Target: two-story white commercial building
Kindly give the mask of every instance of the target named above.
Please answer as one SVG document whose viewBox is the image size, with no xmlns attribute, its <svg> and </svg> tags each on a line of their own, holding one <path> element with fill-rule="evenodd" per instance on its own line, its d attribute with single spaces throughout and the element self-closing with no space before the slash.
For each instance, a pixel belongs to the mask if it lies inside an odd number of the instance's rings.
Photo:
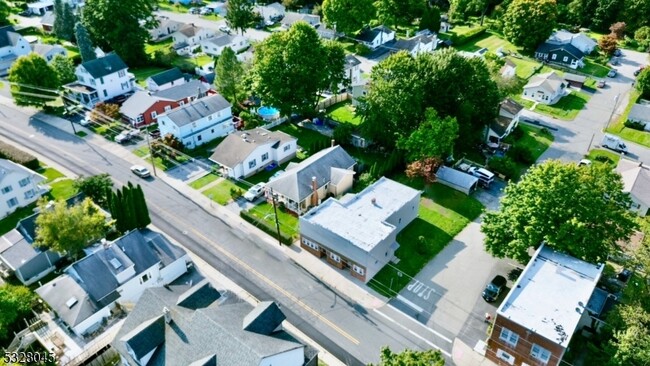
<svg viewBox="0 0 650 366">
<path fill-rule="evenodd" d="M 217 146 L 210 160 L 218 164 L 223 175 L 233 178 L 249 177 L 262 170 L 271 163 L 279 165 L 296 157 L 297 139 L 292 136 L 280 131 L 270 131 L 263 128 L 256 128 L 251 130 L 239 131 L 232 133 Z"/>
<path fill-rule="evenodd" d="M 17 209 L 28 205 L 36 201 L 45 193 L 49 192 L 49 187 L 39 184 L 46 180 L 45 177 L 21 165 L 5 159 L 0 159 L 0 219 L 5 217 Z"/>
<path fill-rule="evenodd" d="M 169 134 L 173 135 L 182 142 L 185 147 L 192 148 L 201 145 L 219 137 L 225 136 L 235 130 L 232 118 L 231 108 L 231 104 L 219 94 L 202 97 L 158 117 L 158 125 L 162 136 Z"/>
<path fill-rule="evenodd" d="M 133 307 L 146 288 L 161 287 L 170 283 L 186 272 L 190 259 L 183 249 L 174 245 L 159 233 L 147 230 L 135 230 L 110 243 L 100 244 L 93 253 L 74 263 L 66 269 L 64 274 L 37 289 L 37 293 L 56 313 L 58 317 L 70 327 L 74 333 L 81 336 L 96 331 L 105 319 L 109 318 L 117 303 L 127 307 Z"/>
<path fill-rule="evenodd" d="M 70 94 L 75 99 L 91 109 L 96 103 L 106 101 L 115 97 L 129 93 L 133 91 L 135 86 L 135 76 L 128 72 L 128 67 L 118 55 L 114 53 L 109 53 L 104 56 L 81 64 L 76 68 L 75 73 L 77 81 L 64 85 L 64 87 Z"/>
<path fill-rule="evenodd" d="M 28 42 L 18 33 L 16 31 L 13 26 L 6 26 L 4 27 L 0 27 L 0 76 L 6 76 L 13 63 L 18 57 L 29 54 L 31 52 L 31 48 Z"/>
</svg>

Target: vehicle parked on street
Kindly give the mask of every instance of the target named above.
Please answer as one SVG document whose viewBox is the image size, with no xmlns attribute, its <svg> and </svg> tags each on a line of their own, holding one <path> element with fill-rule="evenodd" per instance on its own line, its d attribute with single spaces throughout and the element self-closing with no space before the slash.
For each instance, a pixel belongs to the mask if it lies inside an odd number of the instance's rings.
<svg viewBox="0 0 650 366">
<path fill-rule="evenodd" d="M 191 8 L 189 8 L 188 11 L 190 14 L 199 14 L 200 10 L 199 8 L 193 7 Z"/>
<path fill-rule="evenodd" d="M 116 136 L 115 135 L 114 141 L 120 144 L 123 144 L 129 141 L 130 141 L 131 137 L 129 136 L 128 131 L 124 131 L 122 132 Z"/>
<path fill-rule="evenodd" d="M 617 71 L 616 69 L 612 69 L 608 72 L 607 76 L 610 77 L 615 77 L 617 75 Z"/>
<path fill-rule="evenodd" d="M 130 168 L 130 169 L 134 174 L 142 178 L 146 178 L 151 176 L 150 172 L 146 167 L 139 165 L 135 165 Z"/>
<path fill-rule="evenodd" d="M 140 130 L 134 129 L 135 130 L 129 130 L 127 133 L 127 137 L 128 135 L 129 139 L 142 139 L 141 132 Z"/>
<path fill-rule="evenodd" d="M 199 14 L 202 15 L 207 15 L 212 14 L 212 10 L 210 8 L 206 7 L 202 7 L 200 10 Z"/>
<path fill-rule="evenodd" d="M 599 82 L 598 80 L 597 87 L 600 88 L 604 88 L 606 85 L 606 81 L 604 80 L 600 80 Z"/>
<path fill-rule="evenodd" d="M 500 275 L 496 275 L 492 280 L 485 288 L 482 294 L 483 299 L 488 302 L 492 302 L 496 301 L 503 290 L 507 282 L 506 278 Z"/>
<path fill-rule="evenodd" d="M 622 142 L 620 138 L 609 134 L 605 134 L 601 143 L 601 146 L 623 154 L 626 154 L 628 151 L 627 146 Z"/>
<path fill-rule="evenodd" d="M 592 161 L 588 159 L 582 159 L 578 164 L 578 166 L 590 166 L 592 163 Z"/>
<path fill-rule="evenodd" d="M 219 27 L 219 29 L 220 31 L 225 33 L 230 34 L 231 30 L 227 25 L 223 25 Z"/>
<path fill-rule="evenodd" d="M 619 57 L 623 55 L 621 50 L 620 49 L 616 49 L 613 54 L 614 56 Z"/>
<path fill-rule="evenodd" d="M 263 193 L 265 184 L 263 183 L 258 183 L 249 189 L 243 196 L 245 199 L 251 202 L 255 200 L 260 197 Z"/>
</svg>

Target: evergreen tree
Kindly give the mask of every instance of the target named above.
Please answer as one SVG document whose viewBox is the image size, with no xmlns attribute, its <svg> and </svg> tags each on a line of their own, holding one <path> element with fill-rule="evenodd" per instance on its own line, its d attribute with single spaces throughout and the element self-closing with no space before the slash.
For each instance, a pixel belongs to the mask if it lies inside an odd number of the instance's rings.
<svg viewBox="0 0 650 366">
<path fill-rule="evenodd" d="M 53 26 L 52 31 L 53 34 L 60 38 L 64 38 L 62 36 L 64 27 L 64 23 L 63 4 L 62 0 L 54 0 L 54 8 L 53 13 L 55 17 Z"/>
<path fill-rule="evenodd" d="M 137 216 L 138 220 L 137 225 L 138 228 L 144 228 L 149 225 L 151 221 L 146 201 L 142 187 L 138 184 L 135 191 L 137 197 L 136 204 Z"/>
<path fill-rule="evenodd" d="M 131 182 L 128 182 L 127 187 L 123 187 L 123 192 L 125 212 L 127 219 L 125 220 L 126 224 L 126 230 L 128 231 L 133 229 L 137 227 L 137 218 L 134 197 L 133 186 Z"/>
<path fill-rule="evenodd" d="M 73 11 L 69 3 L 65 2 L 63 5 L 63 9 L 62 16 L 63 16 L 62 23 L 62 32 L 60 36 L 62 38 L 69 41 L 72 41 L 74 37 L 74 29 L 76 21 L 76 16 Z"/>
<path fill-rule="evenodd" d="M 94 51 L 93 45 L 87 30 L 83 24 L 79 22 L 77 22 L 74 27 L 75 36 L 76 40 L 83 62 L 87 62 L 96 59 L 96 55 Z"/>
</svg>

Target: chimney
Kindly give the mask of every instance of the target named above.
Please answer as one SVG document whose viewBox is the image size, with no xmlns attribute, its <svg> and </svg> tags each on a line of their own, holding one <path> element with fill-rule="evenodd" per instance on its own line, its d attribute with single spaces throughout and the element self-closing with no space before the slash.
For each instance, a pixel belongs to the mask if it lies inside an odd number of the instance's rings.
<svg viewBox="0 0 650 366">
<path fill-rule="evenodd" d="M 170 324 L 172 320 L 171 315 L 171 314 L 170 310 L 166 307 L 164 307 L 162 311 L 164 316 L 165 323 Z"/>
<path fill-rule="evenodd" d="M 104 248 L 108 248 L 109 245 L 108 244 L 107 240 L 104 238 L 102 238 L 100 242 L 101 242 L 101 244 Z"/>
<path fill-rule="evenodd" d="M 334 147 L 335 145 L 335 140 L 333 139 L 331 139 L 331 147 Z"/>
<path fill-rule="evenodd" d="M 315 176 L 313 176 L 312 179 L 311 183 L 312 189 L 312 193 L 311 202 L 312 206 L 317 206 L 318 204 L 319 199 L 318 194 L 318 186 L 317 181 Z"/>
<path fill-rule="evenodd" d="M 371 199 L 371 203 L 374 205 L 376 205 L 376 198 L 374 197 L 372 198 Z"/>
</svg>

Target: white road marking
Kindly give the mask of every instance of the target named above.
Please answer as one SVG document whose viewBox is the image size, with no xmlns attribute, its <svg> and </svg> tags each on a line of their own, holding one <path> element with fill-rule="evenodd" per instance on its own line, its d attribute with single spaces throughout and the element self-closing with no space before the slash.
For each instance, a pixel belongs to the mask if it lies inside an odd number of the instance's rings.
<svg viewBox="0 0 650 366">
<path fill-rule="evenodd" d="M 429 341 L 423 337 L 409 329 L 404 326 L 380 311 L 376 309 L 373 309 L 374 313 L 375 312 L 389 321 L 400 327 L 408 332 L 412 335 L 421 340 L 432 347 L 438 350 L 442 353 L 451 358 L 451 354 L 440 347 Z M 449 340 L 444 337 L 442 337 L 446 340 Z"/>
<path fill-rule="evenodd" d="M 453 343 L 453 340 L 452 340 L 438 332 L 430 328 L 423 324 L 408 316 L 405 316 L 405 317 L 421 327 L 429 331 L 438 337 L 444 340 L 449 343 Z M 400 310 L 389 304 L 386 305 L 390 307 L 393 309 L 398 312 L 402 312 Z"/>
</svg>

